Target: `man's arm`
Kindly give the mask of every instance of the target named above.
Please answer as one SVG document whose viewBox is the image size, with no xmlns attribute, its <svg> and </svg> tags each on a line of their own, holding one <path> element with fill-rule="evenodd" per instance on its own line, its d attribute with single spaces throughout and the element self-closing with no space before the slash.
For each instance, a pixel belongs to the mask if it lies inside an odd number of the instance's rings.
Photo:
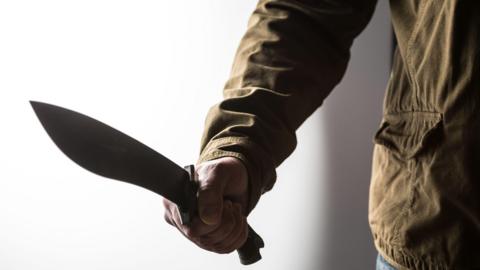
<svg viewBox="0 0 480 270">
<path fill-rule="evenodd" d="M 230 167 L 234 156 L 235 167 L 246 168 L 248 177 L 241 181 L 248 181 L 246 192 L 238 197 L 247 203 L 242 203 L 214 186 L 232 186 L 228 179 L 235 179 L 234 170 L 221 178 L 215 176 L 215 169 L 203 177 L 208 180 L 207 190 L 217 190 L 217 194 L 199 191 L 199 213 L 202 221 L 198 227 L 206 226 L 215 226 L 215 231 L 226 226 L 222 218 L 225 214 L 229 215 L 240 224 L 244 224 L 245 217 L 255 206 L 261 194 L 271 189 L 276 179 L 275 168 L 294 151 L 296 144 L 295 131 L 307 117 L 313 113 L 343 76 L 350 56 L 349 50 L 355 37 L 364 29 L 370 19 L 377 0 L 260 0 L 250 20 L 248 29 L 239 46 L 230 77 L 225 87 L 223 101 L 211 108 L 208 114 L 201 146 L 200 164 L 213 159 L 218 164 L 222 164 L 225 157 L 229 157 Z M 222 240 L 233 233 L 234 229 L 225 229 L 225 233 L 210 237 L 211 230 L 202 228 L 203 235 L 186 235 L 200 247 L 219 252 L 208 245 L 194 240 L 199 238 L 211 239 L 210 244 L 215 242 L 217 247 L 222 245 Z M 243 209 L 241 217 L 237 217 L 238 212 L 224 212 L 221 198 L 226 198 L 229 202 L 238 203 Z M 241 238 L 233 247 L 237 248 L 243 243 Z M 208 209 L 216 209 L 213 214 Z M 223 249 L 226 253 L 232 250 Z"/>
<path fill-rule="evenodd" d="M 349 51 L 354 38 L 361 32 L 371 18 L 376 1 L 372 0 L 266 0 L 260 2 L 250 20 L 248 31 L 242 40 L 235 59 L 230 78 L 225 87 L 223 101 L 212 108 L 208 114 L 203 137 L 200 162 L 225 156 L 234 156 L 240 159 L 246 164 L 250 177 L 250 196 L 248 210 L 253 209 L 261 194 L 273 186 L 275 179 L 275 169 L 294 149 L 296 145 L 295 131 L 306 118 L 318 108 L 326 97 L 343 76 L 349 59 Z"/>
</svg>

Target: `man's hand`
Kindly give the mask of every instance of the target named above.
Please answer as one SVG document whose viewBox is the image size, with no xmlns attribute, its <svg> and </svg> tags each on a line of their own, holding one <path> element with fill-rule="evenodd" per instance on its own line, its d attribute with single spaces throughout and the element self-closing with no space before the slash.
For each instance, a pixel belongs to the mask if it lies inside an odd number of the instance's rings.
<svg viewBox="0 0 480 270">
<path fill-rule="evenodd" d="M 229 253 L 241 247 L 247 238 L 248 228 L 245 215 L 246 215 L 248 195 L 248 177 L 246 169 L 241 161 L 232 157 L 225 157 L 199 164 L 196 168 L 196 172 L 198 176 L 198 206 L 199 216 L 195 217 L 189 226 L 182 225 L 175 204 L 164 198 L 165 214 L 165 220 L 170 224 L 178 228 L 183 235 L 200 247 L 207 250 L 219 253 Z"/>
</svg>

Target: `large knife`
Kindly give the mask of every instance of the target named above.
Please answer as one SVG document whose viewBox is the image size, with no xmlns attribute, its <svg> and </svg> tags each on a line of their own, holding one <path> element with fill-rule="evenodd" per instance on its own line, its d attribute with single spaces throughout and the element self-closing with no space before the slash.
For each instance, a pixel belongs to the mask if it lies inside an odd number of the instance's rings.
<svg viewBox="0 0 480 270">
<path fill-rule="evenodd" d="M 77 164 L 89 171 L 102 176 L 140 186 L 161 195 L 176 204 L 183 224 L 188 225 L 197 213 L 197 186 L 195 180 L 194 166 L 190 165 L 182 168 L 164 156 L 145 145 L 125 134 L 99 121 L 80 113 L 57 106 L 41 102 L 29 101 L 47 133 L 64 154 Z M 261 259 L 259 249 L 265 247 L 262 239 L 250 226 L 247 239 L 243 246 L 237 250 L 242 264 L 246 265 L 254 263 Z"/>
</svg>

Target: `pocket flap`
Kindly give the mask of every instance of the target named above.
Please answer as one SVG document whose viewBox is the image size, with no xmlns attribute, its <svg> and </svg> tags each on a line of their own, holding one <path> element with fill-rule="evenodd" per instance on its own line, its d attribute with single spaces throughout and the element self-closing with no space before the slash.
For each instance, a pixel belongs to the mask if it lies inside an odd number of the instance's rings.
<svg viewBox="0 0 480 270">
<path fill-rule="evenodd" d="M 384 116 L 381 126 L 375 135 L 374 140 L 375 143 L 385 146 L 404 159 L 408 159 L 412 158 L 420 152 L 426 143 L 427 139 L 441 124 L 442 118 L 440 113 L 420 112 L 406 112 L 404 113 L 388 114 Z"/>
</svg>

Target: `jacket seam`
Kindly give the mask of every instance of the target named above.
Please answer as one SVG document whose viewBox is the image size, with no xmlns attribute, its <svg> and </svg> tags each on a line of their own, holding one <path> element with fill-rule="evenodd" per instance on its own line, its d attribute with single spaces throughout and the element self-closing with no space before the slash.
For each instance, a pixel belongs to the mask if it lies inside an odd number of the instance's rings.
<svg viewBox="0 0 480 270">
<path fill-rule="evenodd" d="M 410 114 L 414 114 L 421 115 L 419 114 L 427 115 L 429 114 L 433 116 L 439 116 L 439 118 L 442 114 L 441 112 L 431 111 L 388 111 L 383 114 L 384 117 L 390 115 L 395 115 Z"/>
<path fill-rule="evenodd" d="M 413 64 L 411 54 L 414 41 L 420 30 L 420 25 L 422 20 L 417 19 L 413 29 L 413 31 L 407 43 L 406 61 L 408 66 L 407 71 L 409 74 L 412 81 L 412 104 L 415 104 L 419 109 L 419 105 L 418 88 L 419 88 L 418 83 L 415 77 L 416 69 Z M 430 2 L 425 0 L 420 2 L 419 11 L 417 17 L 420 18 L 424 16 L 426 10 L 427 2 Z"/>
<path fill-rule="evenodd" d="M 420 259 L 407 253 L 401 247 L 397 247 L 388 243 L 384 241 L 380 234 L 377 234 L 374 240 L 374 243 L 376 247 L 378 252 L 392 265 L 400 270 L 414 269 L 433 270 L 445 270 L 449 269 L 445 264 L 437 261 L 428 256 L 426 259 Z M 410 268 L 413 266 L 409 264 L 412 264 L 419 267 Z M 400 264 L 401 260 L 404 264 Z"/>
</svg>

